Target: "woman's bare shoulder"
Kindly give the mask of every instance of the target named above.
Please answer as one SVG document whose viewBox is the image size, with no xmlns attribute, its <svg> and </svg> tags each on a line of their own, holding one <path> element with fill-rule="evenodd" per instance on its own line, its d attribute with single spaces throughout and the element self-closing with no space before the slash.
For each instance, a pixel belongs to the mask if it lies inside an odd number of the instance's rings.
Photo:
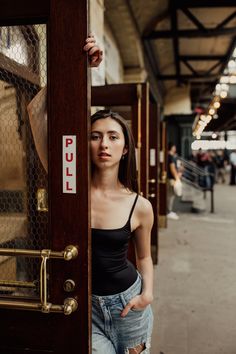
<svg viewBox="0 0 236 354">
<path fill-rule="evenodd" d="M 151 214 L 152 216 L 153 212 L 152 206 L 149 200 L 140 195 L 138 196 L 137 205 L 137 212 L 138 212 L 140 216 L 146 216 Z"/>
<path fill-rule="evenodd" d="M 135 208 L 134 214 L 135 224 L 135 232 L 139 230 L 151 230 L 153 223 L 154 218 L 152 206 L 149 200 L 148 200 L 142 196 L 139 195 L 138 198 Z"/>
</svg>

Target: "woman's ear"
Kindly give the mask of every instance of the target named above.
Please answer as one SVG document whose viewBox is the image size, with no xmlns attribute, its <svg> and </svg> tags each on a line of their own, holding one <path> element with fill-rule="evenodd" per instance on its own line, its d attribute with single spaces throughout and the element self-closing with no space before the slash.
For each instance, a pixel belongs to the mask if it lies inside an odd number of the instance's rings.
<svg viewBox="0 0 236 354">
<path fill-rule="evenodd" d="M 123 155 L 122 153 L 123 156 L 127 154 L 128 150 L 129 149 L 125 146 L 123 150 Z"/>
</svg>

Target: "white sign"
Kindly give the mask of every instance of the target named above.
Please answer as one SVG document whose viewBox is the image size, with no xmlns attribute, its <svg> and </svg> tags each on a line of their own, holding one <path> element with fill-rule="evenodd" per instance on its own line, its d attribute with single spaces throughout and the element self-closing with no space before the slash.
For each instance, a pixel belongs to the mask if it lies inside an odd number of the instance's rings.
<svg viewBox="0 0 236 354">
<path fill-rule="evenodd" d="M 150 166 L 156 166 L 156 150 L 153 148 L 151 148 L 150 151 Z"/>
<path fill-rule="evenodd" d="M 63 193 L 70 193 L 75 194 L 76 192 L 76 136 L 74 135 L 66 135 L 62 137 L 62 144 L 63 148 L 62 149 L 63 171 Z"/>
<path fill-rule="evenodd" d="M 159 153 L 159 161 L 160 163 L 164 163 L 164 152 L 162 149 Z"/>
</svg>

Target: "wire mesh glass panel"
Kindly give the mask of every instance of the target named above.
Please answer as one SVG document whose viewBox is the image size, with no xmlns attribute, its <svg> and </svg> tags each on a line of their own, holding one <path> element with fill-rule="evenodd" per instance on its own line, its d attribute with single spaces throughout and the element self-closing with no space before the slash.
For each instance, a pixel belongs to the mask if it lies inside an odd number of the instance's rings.
<svg viewBox="0 0 236 354">
<path fill-rule="evenodd" d="M 29 249 L 38 249 L 49 248 L 47 237 L 48 214 L 47 201 L 47 147 L 46 88 L 47 77 L 46 66 L 47 59 L 46 36 L 46 25 L 28 25 L 20 26 L 0 27 L 0 248 Z M 16 257 L 6 256 L 0 256 L 0 296 L 23 297 L 39 297 L 39 287 L 40 259 L 21 256 Z M 39 90 L 42 94 L 36 96 Z M 40 91 L 44 86 L 45 90 Z"/>
</svg>

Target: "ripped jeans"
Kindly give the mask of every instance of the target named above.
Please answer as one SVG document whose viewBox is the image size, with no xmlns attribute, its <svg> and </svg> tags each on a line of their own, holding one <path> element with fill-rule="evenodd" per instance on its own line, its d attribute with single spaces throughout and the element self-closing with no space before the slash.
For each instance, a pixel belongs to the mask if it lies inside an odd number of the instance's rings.
<svg viewBox="0 0 236 354">
<path fill-rule="evenodd" d="M 150 346 L 153 323 L 153 316 L 151 306 L 149 305 L 143 310 L 130 310 L 126 317 L 120 317 L 121 312 L 130 300 L 135 296 L 141 293 L 142 283 L 141 277 L 138 273 L 137 279 L 133 285 L 125 291 L 118 294 L 103 296 L 92 295 L 92 354 L 122 354 L 135 353 L 150 354 Z M 134 348 L 138 350 L 129 351 Z M 143 348 L 140 352 L 140 347 Z"/>
</svg>

